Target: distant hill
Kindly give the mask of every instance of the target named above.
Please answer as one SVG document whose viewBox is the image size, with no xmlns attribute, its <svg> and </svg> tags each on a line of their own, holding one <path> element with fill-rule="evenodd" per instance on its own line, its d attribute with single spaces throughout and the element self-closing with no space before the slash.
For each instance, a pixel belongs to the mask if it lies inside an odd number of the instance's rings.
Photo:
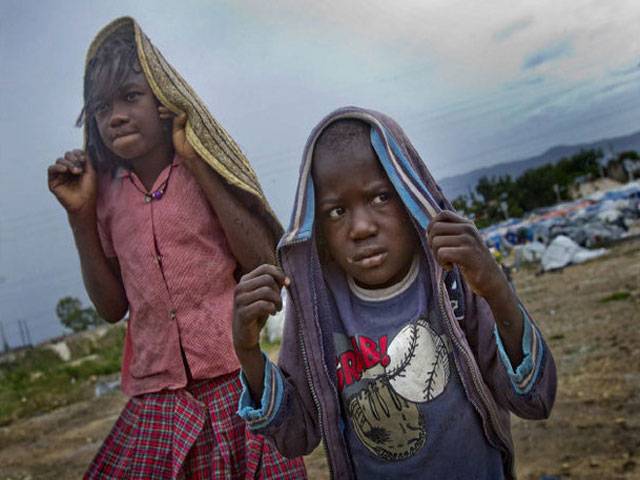
<svg viewBox="0 0 640 480">
<path fill-rule="evenodd" d="M 438 181 L 446 196 L 451 200 L 462 194 L 468 194 L 469 190 L 474 191 L 477 183 L 481 177 L 486 176 L 490 178 L 508 174 L 515 179 L 527 170 L 541 166 L 548 163 L 555 163 L 565 157 L 569 157 L 577 153 L 581 150 L 601 149 L 606 155 L 611 147 L 615 153 L 630 150 L 640 151 L 640 131 L 629 135 L 599 140 L 594 142 L 568 146 L 554 146 L 541 155 L 521 160 L 497 164 L 458 175 L 442 179 Z"/>
</svg>

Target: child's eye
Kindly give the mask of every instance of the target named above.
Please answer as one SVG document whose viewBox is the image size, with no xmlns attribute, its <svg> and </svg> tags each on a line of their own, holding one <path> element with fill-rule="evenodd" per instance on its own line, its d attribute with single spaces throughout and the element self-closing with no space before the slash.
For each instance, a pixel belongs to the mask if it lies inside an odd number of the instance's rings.
<svg viewBox="0 0 640 480">
<path fill-rule="evenodd" d="M 373 197 L 372 202 L 374 205 L 378 205 L 386 203 L 390 198 L 390 196 L 387 192 L 383 192 L 378 194 Z"/>
<path fill-rule="evenodd" d="M 129 102 L 134 101 L 137 97 L 141 95 L 141 93 L 139 92 L 134 91 L 132 92 L 128 92 L 125 96 L 125 100 Z"/>
<path fill-rule="evenodd" d="M 100 102 L 95 105 L 94 109 L 95 113 L 99 115 L 102 114 L 106 113 L 109 109 L 109 104 L 106 102 Z"/>
<path fill-rule="evenodd" d="M 327 216 L 332 219 L 337 219 L 341 217 L 345 212 L 343 208 L 341 207 L 335 207 L 327 211 Z"/>
</svg>

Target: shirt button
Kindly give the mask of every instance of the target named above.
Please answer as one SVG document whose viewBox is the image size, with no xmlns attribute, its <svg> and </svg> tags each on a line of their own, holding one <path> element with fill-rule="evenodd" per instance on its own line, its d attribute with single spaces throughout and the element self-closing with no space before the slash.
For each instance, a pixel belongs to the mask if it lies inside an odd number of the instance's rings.
<svg viewBox="0 0 640 480">
<path fill-rule="evenodd" d="M 158 255 L 154 257 L 154 263 L 158 264 L 156 265 L 161 265 L 162 261 L 162 256 Z"/>
<path fill-rule="evenodd" d="M 175 309 L 171 309 L 169 312 L 169 317 L 171 320 L 175 320 L 176 316 L 176 311 Z"/>
</svg>

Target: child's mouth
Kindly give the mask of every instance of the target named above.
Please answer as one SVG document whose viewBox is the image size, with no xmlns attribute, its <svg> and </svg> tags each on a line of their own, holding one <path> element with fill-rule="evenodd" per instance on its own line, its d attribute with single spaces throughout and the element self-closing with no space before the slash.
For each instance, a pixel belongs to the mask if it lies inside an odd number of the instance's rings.
<svg viewBox="0 0 640 480">
<path fill-rule="evenodd" d="M 364 268 L 373 268 L 382 265 L 387 256 L 387 252 L 383 251 L 369 254 L 362 255 L 358 255 L 350 258 L 349 262 L 359 267 Z"/>
<path fill-rule="evenodd" d="M 114 135 L 112 142 L 114 143 L 124 141 L 122 140 L 127 141 L 130 137 L 134 136 L 137 132 L 135 131 L 131 131 L 133 132 L 120 133 L 116 135 Z"/>
</svg>

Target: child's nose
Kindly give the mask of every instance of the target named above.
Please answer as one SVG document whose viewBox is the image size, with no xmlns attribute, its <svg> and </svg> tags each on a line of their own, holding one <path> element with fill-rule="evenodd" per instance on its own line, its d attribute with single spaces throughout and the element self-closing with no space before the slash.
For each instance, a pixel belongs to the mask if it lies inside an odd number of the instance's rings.
<svg viewBox="0 0 640 480">
<path fill-rule="evenodd" d="M 115 103 L 112 108 L 111 113 L 110 122 L 110 126 L 117 127 L 129 121 L 128 111 L 121 105 Z"/>
<path fill-rule="evenodd" d="M 364 208 L 357 208 L 352 210 L 350 236 L 352 240 L 360 240 L 365 239 L 377 233 L 377 226 L 368 209 Z"/>
</svg>

